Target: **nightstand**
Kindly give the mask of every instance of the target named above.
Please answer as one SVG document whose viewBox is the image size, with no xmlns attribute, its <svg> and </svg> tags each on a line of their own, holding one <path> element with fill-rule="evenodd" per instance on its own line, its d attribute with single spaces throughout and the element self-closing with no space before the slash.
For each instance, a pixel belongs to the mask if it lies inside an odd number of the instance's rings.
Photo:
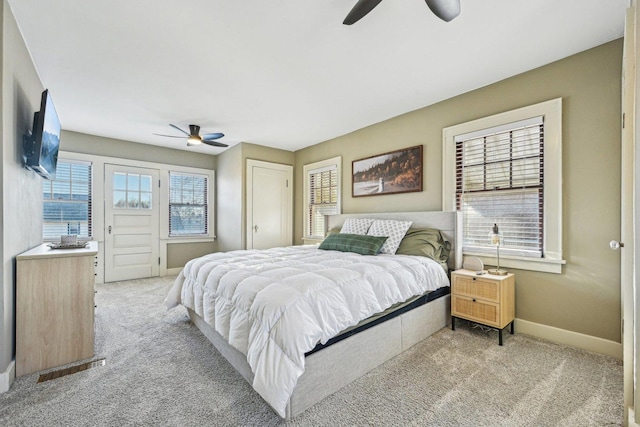
<svg viewBox="0 0 640 427">
<path fill-rule="evenodd" d="M 461 318 L 496 329 L 499 333 L 499 345 L 503 346 L 503 330 L 510 325 L 510 333 L 514 335 L 515 301 L 515 282 L 514 275 L 510 273 L 504 276 L 487 274 L 478 275 L 475 271 L 463 270 L 458 270 L 451 273 L 451 302 L 452 330 L 455 330 L 455 318 Z"/>
</svg>

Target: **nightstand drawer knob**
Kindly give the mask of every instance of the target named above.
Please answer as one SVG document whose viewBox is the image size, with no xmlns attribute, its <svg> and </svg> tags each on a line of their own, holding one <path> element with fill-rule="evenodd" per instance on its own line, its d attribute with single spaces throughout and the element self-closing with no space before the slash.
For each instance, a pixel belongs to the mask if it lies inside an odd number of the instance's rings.
<svg viewBox="0 0 640 427">
<path fill-rule="evenodd" d="M 472 278 L 474 282 L 476 279 L 475 277 Z"/>
<path fill-rule="evenodd" d="M 472 299 L 473 302 L 477 302 L 476 301 L 475 297 L 474 299 Z"/>
</svg>

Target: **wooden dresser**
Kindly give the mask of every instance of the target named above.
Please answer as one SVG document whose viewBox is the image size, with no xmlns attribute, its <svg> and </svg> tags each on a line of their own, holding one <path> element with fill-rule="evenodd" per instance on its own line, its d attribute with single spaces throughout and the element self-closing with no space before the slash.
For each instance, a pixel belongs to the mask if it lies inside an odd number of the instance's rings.
<svg viewBox="0 0 640 427">
<path fill-rule="evenodd" d="M 44 244 L 17 256 L 16 321 L 16 375 L 20 376 L 57 366 L 92 357 L 94 353 L 94 263 L 98 250 L 98 242 L 91 242 L 84 249 L 54 250 Z"/>
<path fill-rule="evenodd" d="M 455 329 L 455 318 L 461 318 L 497 329 L 499 333 L 499 345 L 503 344 L 502 330 L 511 324 L 510 334 L 514 334 L 513 323 L 515 316 L 515 282 L 513 273 L 502 276 L 489 274 L 477 275 L 475 271 L 463 270 L 458 270 L 452 273 L 451 288 L 451 303 L 452 329 Z"/>
</svg>

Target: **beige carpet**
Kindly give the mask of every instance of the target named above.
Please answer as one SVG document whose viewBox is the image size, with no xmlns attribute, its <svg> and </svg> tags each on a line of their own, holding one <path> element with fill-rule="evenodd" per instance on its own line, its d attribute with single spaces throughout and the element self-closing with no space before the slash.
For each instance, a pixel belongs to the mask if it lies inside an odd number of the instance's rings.
<svg viewBox="0 0 640 427">
<path fill-rule="evenodd" d="M 288 423 L 280 419 L 189 322 L 183 307 L 167 312 L 162 304 L 172 278 L 123 282 L 98 286 L 96 317 L 96 358 L 106 357 L 106 365 L 39 384 L 35 374 L 18 378 L 9 392 L 0 395 L 0 426 L 275 426 L 279 425 L 302 426 L 605 426 L 622 424 L 622 363 L 616 359 L 550 343 L 520 334 L 506 335 L 504 347 L 497 346 L 497 333 L 481 331 L 461 322 L 456 331 L 444 329 L 318 404 Z"/>
</svg>

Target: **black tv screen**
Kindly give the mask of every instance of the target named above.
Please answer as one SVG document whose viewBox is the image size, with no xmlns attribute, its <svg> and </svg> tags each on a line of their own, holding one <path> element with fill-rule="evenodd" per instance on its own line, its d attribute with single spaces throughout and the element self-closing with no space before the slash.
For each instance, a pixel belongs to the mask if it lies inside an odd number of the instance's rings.
<svg viewBox="0 0 640 427">
<path fill-rule="evenodd" d="M 34 121 L 32 135 L 29 148 L 25 149 L 26 153 L 26 166 L 34 171 L 46 179 L 52 179 L 55 175 L 60 141 L 61 125 L 50 94 L 48 90 L 42 92 L 40 111 L 34 114 Z"/>
</svg>

